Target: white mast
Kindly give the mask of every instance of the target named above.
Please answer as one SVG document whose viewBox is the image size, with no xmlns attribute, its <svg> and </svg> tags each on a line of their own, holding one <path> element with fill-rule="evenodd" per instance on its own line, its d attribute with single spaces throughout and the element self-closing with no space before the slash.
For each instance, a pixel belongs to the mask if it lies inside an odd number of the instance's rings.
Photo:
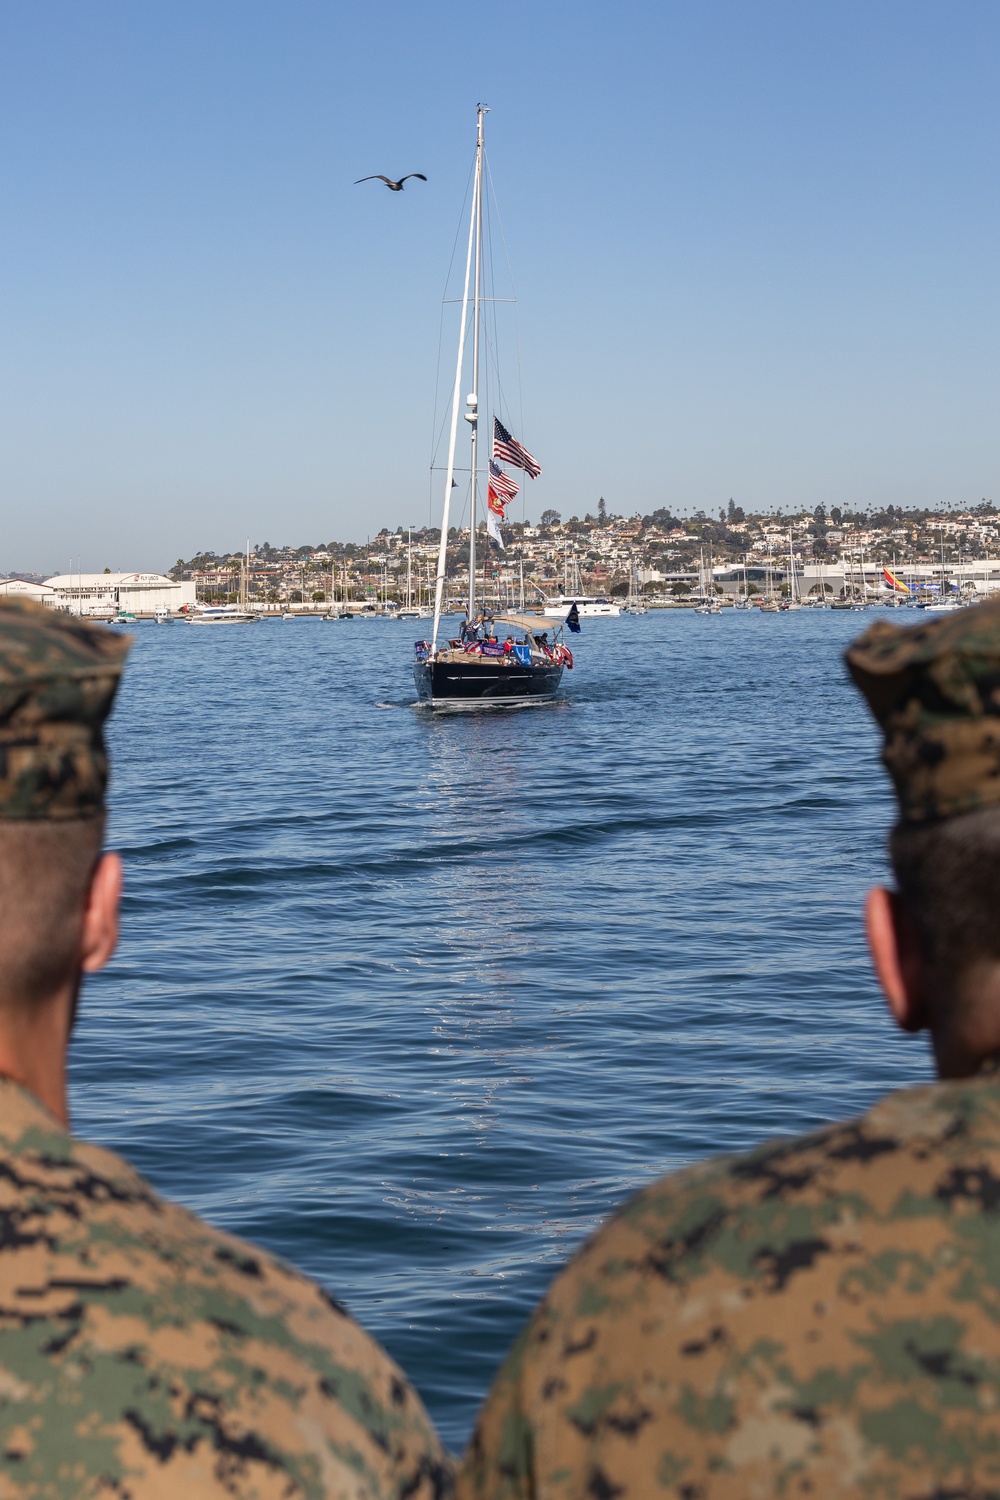
<svg viewBox="0 0 1000 1500">
<path fill-rule="evenodd" d="M 469 581 L 468 619 L 475 619 L 476 593 L 476 541 L 478 476 L 477 471 L 478 439 L 478 401 L 480 354 L 480 315 L 482 259 L 482 221 L 484 122 L 486 107 L 480 104 L 477 108 L 477 145 L 475 187 L 475 268 L 473 330 L 473 369 L 472 392 L 467 398 L 468 411 L 465 415 L 471 426 L 471 467 Z"/>
<path fill-rule="evenodd" d="M 407 609 L 412 608 L 412 528 L 408 528 L 407 572 L 407 581 L 406 604 Z"/>
<path fill-rule="evenodd" d="M 448 529 L 453 480 L 458 418 L 463 368 L 472 255 L 480 194 L 480 180 L 482 156 L 482 122 L 483 106 L 479 106 L 477 144 L 476 172 L 469 232 L 460 331 L 453 396 L 448 457 L 439 552 L 435 585 L 434 615 L 431 648 L 436 649 L 442 607 L 446 568 Z M 470 590 L 474 592 L 474 580 L 470 580 Z M 474 539 L 474 523 L 471 531 Z"/>
</svg>

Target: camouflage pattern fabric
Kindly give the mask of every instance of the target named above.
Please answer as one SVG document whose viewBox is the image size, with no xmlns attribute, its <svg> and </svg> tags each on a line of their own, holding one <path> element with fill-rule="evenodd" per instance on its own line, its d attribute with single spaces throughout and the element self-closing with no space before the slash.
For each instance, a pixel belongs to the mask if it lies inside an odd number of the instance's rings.
<svg viewBox="0 0 1000 1500">
<path fill-rule="evenodd" d="M 447 1461 L 419 1400 L 398 1369 L 370 1338 L 314 1284 L 261 1253 L 160 1199 L 136 1172 L 112 1153 L 72 1140 L 37 1101 L 9 1081 L 0 1081 L 0 1497 L 65 1500 L 225 1497 L 229 1500 L 284 1500 L 442 1496 L 451 1484 Z"/>
<path fill-rule="evenodd" d="M 935 821 L 1000 803 L 1000 598 L 950 614 L 914 628 L 878 622 L 846 651 L 847 665 L 885 734 L 883 759 L 894 781 L 903 819 L 914 824 Z"/>
<path fill-rule="evenodd" d="M 74 819 L 98 816 L 103 810 L 108 771 L 102 727 L 111 709 L 130 643 L 128 638 L 26 600 L 7 600 L 0 604 L 0 819 Z"/>
<path fill-rule="evenodd" d="M 895 1094 L 859 1120 L 685 1171 L 642 1192 L 596 1234 L 557 1280 L 509 1355 L 487 1400 L 457 1483 L 460 1500 L 629 1500 L 754 1500 L 758 1497 L 864 1497 L 868 1500 L 983 1500 L 1000 1495 L 1000 1082 L 995 1075 Z"/>
</svg>

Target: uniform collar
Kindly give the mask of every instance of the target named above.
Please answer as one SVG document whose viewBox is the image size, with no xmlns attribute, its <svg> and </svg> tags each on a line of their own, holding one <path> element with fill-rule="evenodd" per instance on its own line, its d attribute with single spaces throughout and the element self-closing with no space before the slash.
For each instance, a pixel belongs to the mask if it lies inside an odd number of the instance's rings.
<svg viewBox="0 0 1000 1500">
<path fill-rule="evenodd" d="M 68 1133 L 56 1116 L 33 1094 L 26 1088 L 8 1077 L 0 1075 L 0 1141 L 13 1145 L 28 1132 L 42 1131 L 47 1136 L 67 1137 Z"/>
</svg>

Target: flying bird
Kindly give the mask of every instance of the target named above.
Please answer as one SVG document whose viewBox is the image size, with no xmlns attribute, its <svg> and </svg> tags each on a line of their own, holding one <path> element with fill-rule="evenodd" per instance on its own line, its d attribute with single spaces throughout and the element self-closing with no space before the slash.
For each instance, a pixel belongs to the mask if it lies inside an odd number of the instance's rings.
<svg viewBox="0 0 1000 1500">
<path fill-rule="evenodd" d="M 426 182 L 427 178 L 421 173 L 411 173 L 396 181 L 381 174 L 377 174 L 357 180 L 354 185 L 369 180 L 381 180 L 390 190 L 395 192 L 402 191 L 404 182 L 410 178 L 416 178 Z"/>
</svg>

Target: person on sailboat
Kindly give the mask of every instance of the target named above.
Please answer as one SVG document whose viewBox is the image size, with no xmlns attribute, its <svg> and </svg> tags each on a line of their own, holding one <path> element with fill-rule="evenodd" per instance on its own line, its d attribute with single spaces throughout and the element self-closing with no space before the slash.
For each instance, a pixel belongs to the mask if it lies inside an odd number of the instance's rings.
<svg viewBox="0 0 1000 1500">
<path fill-rule="evenodd" d="M 1000 1432 L 1000 779 L 1000 600 L 911 629 L 879 621 L 848 649 L 846 662 L 882 731 L 900 811 L 889 842 L 896 888 L 870 891 L 865 915 L 870 953 L 892 1015 L 904 1032 L 928 1031 L 939 1082 L 890 1095 L 862 1117 L 673 1174 L 643 1190 L 592 1237 L 547 1293 L 499 1374 L 480 1416 L 458 1483 L 459 1500 L 566 1500 L 582 1496 L 714 1500 L 762 1497 L 984 1496 L 996 1494 Z"/>
<path fill-rule="evenodd" d="M 82 976 L 99 971 L 115 951 L 122 861 L 102 848 L 108 770 L 104 731 L 131 640 L 25 600 L 0 604 L 0 679 L 7 708 L 0 727 L 0 1259 L 0 1381 L 4 1413 L 0 1487 L 5 1496 L 187 1496 L 201 1500 L 247 1500 L 254 1495 L 440 1498 L 448 1489 L 450 1465 L 417 1396 L 393 1361 L 319 1286 L 266 1254 L 165 1201 L 119 1156 L 73 1137 L 69 1130 L 66 1069 Z"/>
</svg>

